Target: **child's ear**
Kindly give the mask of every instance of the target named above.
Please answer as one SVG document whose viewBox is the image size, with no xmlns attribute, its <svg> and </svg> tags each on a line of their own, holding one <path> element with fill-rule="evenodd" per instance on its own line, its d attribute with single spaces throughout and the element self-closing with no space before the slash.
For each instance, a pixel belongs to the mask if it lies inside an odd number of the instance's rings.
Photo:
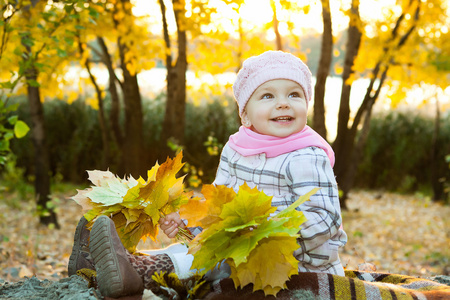
<svg viewBox="0 0 450 300">
<path fill-rule="evenodd" d="M 241 122 L 244 127 L 250 128 L 252 124 L 251 123 L 250 119 L 249 119 L 247 114 L 245 110 L 244 110 L 241 117 Z"/>
</svg>

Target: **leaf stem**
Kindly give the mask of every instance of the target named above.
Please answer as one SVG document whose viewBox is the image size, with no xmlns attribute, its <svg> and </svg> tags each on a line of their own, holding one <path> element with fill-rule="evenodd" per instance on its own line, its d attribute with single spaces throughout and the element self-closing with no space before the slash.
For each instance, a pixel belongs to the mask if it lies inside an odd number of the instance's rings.
<svg viewBox="0 0 450 300">
<path fill-rule="evenodd" d="M 190 231 L 186 229 L 179 226 L 178 228 L 179 230 L 175 238 L 183 243 L 188 243 L 194 239 L 194 237 L 190 232 Z"/>
</svg>

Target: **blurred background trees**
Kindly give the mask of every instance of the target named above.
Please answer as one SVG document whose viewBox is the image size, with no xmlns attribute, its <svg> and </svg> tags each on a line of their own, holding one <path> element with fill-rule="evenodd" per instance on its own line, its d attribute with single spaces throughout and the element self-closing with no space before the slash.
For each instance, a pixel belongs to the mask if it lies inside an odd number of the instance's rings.
<svg viewBox="0 0 450 300">
<path fill-rule="evenodd" d="M 450 153 L 449 38 L 448 2 L 443 0 L 359 1 L 217 0 L 213 1 L 191 0 L 148 0 L 49 1 L 1 0 L 2 18 L 0 22 L 0 82 L 2 106 L 18 104 L 18 108 L 2 113 L 0 120 L 4 128 L 12 128 L 4 116 L 17 115 L 31 127 L 31 134 L 10 144 L 14 154 L 1 169 L 0 177 L 6 182 L 11 173 L 23 170 L 24 179 L 34 183 L 38 206 L 43 212 L 41 222 L 57 224 L 56 216 L 49 205 L 51 181 L 56 179 L 77 183 L 86 183 L 86 170 L 108 169 L 119 175 L 143 175 L 158 159 L 161 163 L 178 149 L 184 149 L 188 183 L 194 187 L 201 182 L 209 183 L 213 180 L 221 148 L 240 125 L 230 87 L 244 59 L 268 50 L 290 51 L 309 65 L 315 80 L 314 99 L 309 124 L 332 144 L 337 156 L 335 171 L 342 194 L 343 208 L 350 189 L 357 187 L 413 192 L 419 190 L 441 200 L 448 200 L 449 169 L 445 157 Z"/>
</svg>

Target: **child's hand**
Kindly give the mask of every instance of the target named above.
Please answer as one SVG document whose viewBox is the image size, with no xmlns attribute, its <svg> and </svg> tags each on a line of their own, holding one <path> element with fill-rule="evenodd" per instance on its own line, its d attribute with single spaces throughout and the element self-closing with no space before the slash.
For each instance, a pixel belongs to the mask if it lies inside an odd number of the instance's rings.
<svg viewBox="0 0 450 300">
<path fill-rule="evenodd" d="M 178 232 L 179 230 L 178 228 L 179 226 L 183 228 L 185 227 L 185 225 L 178 214 L 174 212 L 167 215 L 159 220 L 160 227 L 166 235 L 170 238 L 174 238 Z"/>
</svg>

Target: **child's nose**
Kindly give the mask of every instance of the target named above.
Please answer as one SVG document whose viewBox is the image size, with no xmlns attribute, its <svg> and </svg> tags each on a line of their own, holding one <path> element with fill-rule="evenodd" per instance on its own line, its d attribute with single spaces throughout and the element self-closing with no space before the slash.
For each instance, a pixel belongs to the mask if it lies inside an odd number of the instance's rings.
<svg viewBox="0 0 450 300">
<path fill-rule="evenodd" d="M 288 108 L 290 105 L 288 99 L 285 97 L 280 97 L 279 99 L 278 97 L 277 105 L 277 109 L 279 109 Z"/>
</svg>

